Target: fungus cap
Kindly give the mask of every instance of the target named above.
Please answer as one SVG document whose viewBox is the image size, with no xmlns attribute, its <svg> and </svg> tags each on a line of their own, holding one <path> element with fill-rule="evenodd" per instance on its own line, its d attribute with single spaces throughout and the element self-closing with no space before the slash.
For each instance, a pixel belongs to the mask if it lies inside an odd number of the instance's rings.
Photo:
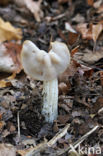
<svg viewBox="0 0 103 156">
<path fill-rule="evenodd" d="M 51 49 L 48 54 L 46 51 L 42 50 L 41 50 L 32 42 L 28 40 L 23 43 L 23 45 L 21 55 L 21 59 L 24 70 L 26 74 L 27 74 L 34 79 L 43 81 L 47 81 L 55 79 L 60 74 L 64 72 L 68 66 L 70 62 L 70 53 L 67 47 L 64 43 L 56 41 L 51 43 Z"/>
</svg>

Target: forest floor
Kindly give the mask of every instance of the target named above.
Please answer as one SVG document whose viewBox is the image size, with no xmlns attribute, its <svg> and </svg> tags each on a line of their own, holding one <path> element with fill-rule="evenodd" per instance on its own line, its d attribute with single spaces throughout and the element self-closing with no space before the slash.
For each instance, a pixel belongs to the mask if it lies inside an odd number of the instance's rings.
<svg viewBox="0 0 103 156">
<path fill-rule="evenodd" d="M 19 155 L 20 156 L 54 156 L 58 155 L 79 156 L 84 155 L 91 156 L 102 155 L 103 149 L 103 4 L 102 0 L 51 0 L 53 1 L 45 0 L 34 1 L 32 0 L 6 0 L 4 1 L 0 0 L 0 75 L 0 148 L 0 156 L 11 156 Z M 41 49 L 48 51 L 50 47 L 50 42 L 56 40 L 66 43 L 71 53 L 71 63 L 68 68 L 59 78 L 59 85 L 58 118 L 54 121 L 53 125 L 45 122 L 44 118 L 41 114 L 42 98 L 42 82 L 34 80 L 25 74 L 22 68 L 20 57 L 23 40 L 30 40 L 36 44 Z M 9 63 L 13 65 L 9 67 Z M 9 24 L 5 23 L 9 21 Z"/>
</svg>

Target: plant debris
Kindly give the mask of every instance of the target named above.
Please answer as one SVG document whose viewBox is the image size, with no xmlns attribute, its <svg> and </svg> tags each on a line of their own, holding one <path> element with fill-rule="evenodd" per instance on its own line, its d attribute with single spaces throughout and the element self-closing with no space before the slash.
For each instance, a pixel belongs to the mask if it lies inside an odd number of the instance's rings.
<svg viewBox="0 0 103 156">
<path fill-rule="evenodd" d="M 0 156 L 18 156 L 16 155 L 25 156 L 39 155 L 44 156 L 60 156 L 92 156 L 103 155 L 103 0 L 59 0 L 53 1 L 43 0 L 3 0 L 5 1 L 0 0 Z M 21 53 L 22 43 L 26 40 L 30 40 L 36 44 L 41 49 L 48 51 L 50 50 L 50 42 L 57 40 L 66 43 L 71 52 L 71 62 L 66 71 L 58 77 L 58 83 L 59 93 L 58 108 L 58 118 L 51 124 L 46 123 L 44 117 L 41 113 L 42 103 L 43 98 L 42 93 L 43 86 L 42 82 L 34 80 L 24 73 L 21 62 Z M 80 148 L 82 148 L 82 153 L 78 152 Z M 91 147 L 90 151 L 87 150 Z"/>
</svg>

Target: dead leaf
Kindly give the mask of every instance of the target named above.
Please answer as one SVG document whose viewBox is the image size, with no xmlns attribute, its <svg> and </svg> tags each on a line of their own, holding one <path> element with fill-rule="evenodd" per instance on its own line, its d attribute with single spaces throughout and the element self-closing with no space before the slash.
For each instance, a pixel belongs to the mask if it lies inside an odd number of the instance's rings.
<svg viewBox="0 0 103 156">
<path fill-rule="evenodd" d="M 0 0 L 0 4 L 1 6 L 5 6 L 9 4 L 8 3 L 11 1 L 9 0 Z"/>
<path fill-rule="evenodd" d="M 16 156 L 16 149 L 10 144 L 0 144 L 0 156 Z"/>
<path fill-rule="evenodd" d="M 35 19 L 36 19 L 37 22 L 40 22 L 42 17 L 43 17 L 43 11 L 41 10 L 41 6 L 42 0 L 35 1 L 31 0 L 21 0 L 23 1 L 19 0 L 18 0 L 13 1 L 21 7 L 25 7 L 33 14 Z"/>
<path fill-rule="evenodd" d="M 0 121 L 0 132 L 5 125 L 6 125 L 4 121 Z"/>
<path fill-rule="evenodd" d="M 36 21 L 40 22 L 41 20 L 42 15 L 43 17 L 43 13 L 41 9 L 40 8 L 42 0 L 36 1 L 38 2 L 35 2 L 32 0 L 27 1 L 29 0 L 25 0 L 26 7 L 29 9 L 34 16 L 36 20 Z"/>
<path fill-rule="evenodd" d="M 103 87 L 103 71 L 100 71 L 100 79 L 102 87 Z"/>
<path fill-rule="evenodd" d="M 103 4 L 101 5 L 100 6 L 98 9 L 97 13 L 102 13 L 103 11 Z"/>
<path fill-rule="evenodd" d="M 71 52 L 71 56 L 72 56 L 79 51 L 79 44 L 77 47 L 73 48 Z"/>
<path fill-rule="evenodd" d="M 7 87 L 11 86 L 12 85 L 10 81 L 11 80 L 15 78 L 16 74 L 14 72 L 12 75 L 7 78 L 3 80 L 0 80 L 0 88 Z"/>
<path fill-rule="evenodd" d="M 99 36 L 103 29 L 103 25 L 100 23 L 96 24 L 92 24 L 92 23 L 88 25 L 89 24 L 85 23 L 81 24 L 83 23 L 77 25 L 77 30 L 82 34 L 82 38 L 84 39 L 88 39 L 89 40 L 93 39 L 94 42 L 96 42 Z"/>
<path fill-rule="evenodd" d="M 59 96 L 61 94 L 65 94 L 63 95 L 67 94 L 67 93 L 69 89 L 66 83 L 62 82 L 61 82 L 58 87 L 59 87 Z"/>
<path fill-rule="evenodd" d="M 10 42 L 3 44 L 6 46 L 7 52 L 10 56 L 12 59 L 14 63 L 16 68 L 13 72 L 18 73 L 20 72 L 22 68 L 21 59 L 21 50 L 22 46 L 18 44 Z"/>
<path fill-rule="evenodd" d="M 67 21 L 65 24 L 65 28 L 68 32 L 69 31 L 73 33 L 77 33 Z"/>
<path fill-rule="evenodd" d="M 66 33 L 68 34 L 64 34 L 61 30 L 59 30 L 59 34 L 62 39 L 65 40 L 68 45 L 74 45 L 72 44 L 76 43 L 77 40 L 79 36 L 79 34 L 72 31 L 74 30 L 70 29 L 71 30 Z"/>
<path fill-rule="evenodd" d="M 8 43 L 0 44 L 0 61 L 1 59 L 0 64 L 0 72 L 6 72 L 10 73 L 12 72 L 19 73 L 21 71 L 22 67 L 20 59 L 21 45 L 9 42 Z"/>
<path fill-rule="evenodd" d="M 84 72 L 84 76 L 87 78 L 90 78 L 93 74 L 94 70 L 93 69 L 89 69 L 91 70 L 88 70 Z"/>
<path fill-rule="evenodd" d="M 95 42 L 96 42 L 99 36 L 103 29 L 103 27 L 101 23 L 99 23 L 95 25 L 92 25 L 92 37 L 94 41 Z"/>
<path fill-rule="evenodd" d="M 102 0 L 98 0 L 93 4 L 94 8 L 99 8 L 101 6 L 102 2 Z"/>
<path fill-rule="evenodd" d="M 59 81 L 62 82 L 66 82 L 68 86 L 68 77 L 73 76 L 74 76 L 78 69 L 79 66 L 80 68 L 80 64 L 78 63 L 74 60 L 72 60 L 69 66 L 64 73 L 59 76 Z"/>
<path fill-rule="evenodd" d="M 64 124 L 66 124 L 70 119 L 70 115 L 69 114 L 67 115 L 59 115 L 58 118 L 59 123 Z"/>
<path fill-rule="evenodd" d="M 81 34 L 83 39 L 86 39 L 91 40 L 92 38 L 92 30 L 90 25 L 89 28 L 87 26 L 89 25 L 86 23 L 81 23 L 77 25 L 77 32 L 78 30 Z"/>
<path fill-rule="evenodd" d="M 71 45 L 75 44 L 79 36 L 78 33 L 68 32 L 68 44 Z"/>
<path fill-rule="evenodd" d="M 76 53 L 74 56 L 74 57 L 76 60 L 80 60 L 82 62 L 87 63 L 92 65 L 99 61 L 99 60 L 103 58 L 103 48 L 102 48 L 99 50 L 94 52 L 88 49 L 87 50 L 86 48 L 84 53 L 80 52 Z"/>
<path fill-rule="evenodd" d="M 58 0 L 58 3 L 62 4 L 65 3 L 66 3 L 70 0 Z"/>
<path fill-rule="evenodd" d="M 15 28 L 10 24 L 12 23 L 6 22 L 1 18 L 0 19 L 0 42 L 6 41 L 9 40 L 18 40 L 22 39 L 22 32 L 20 28 Z"/>
<path fill-rule="evenodd" d="M 92 111 L 92 113 L 97 113 L 99 109 L 101 109 L 103 106 L 103 97 L 98 97 L 98 98 L 93 106 Z"/>
<path fill-rule="evenodd" d="M 94 2 L 94 0 L 87 0 L 88 5 L 93 6 Z"/>
</svg>

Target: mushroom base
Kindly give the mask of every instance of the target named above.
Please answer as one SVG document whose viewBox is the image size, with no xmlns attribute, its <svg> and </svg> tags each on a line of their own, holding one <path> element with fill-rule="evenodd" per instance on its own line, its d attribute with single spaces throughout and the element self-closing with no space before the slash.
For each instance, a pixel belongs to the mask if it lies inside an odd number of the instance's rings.
<svg viewBox="0 0 103 156">
<path fill-rule="evenodd" d="M 53 121 L 57 119 L 58 113 L 58 82 L 57 77 L 56 79 L 49 81 L 44 81 L 43 86 L 43 103 L 42 114 L 44 115 L 45 119 L 46 122 L 53 123 Z"/>
</svg>

